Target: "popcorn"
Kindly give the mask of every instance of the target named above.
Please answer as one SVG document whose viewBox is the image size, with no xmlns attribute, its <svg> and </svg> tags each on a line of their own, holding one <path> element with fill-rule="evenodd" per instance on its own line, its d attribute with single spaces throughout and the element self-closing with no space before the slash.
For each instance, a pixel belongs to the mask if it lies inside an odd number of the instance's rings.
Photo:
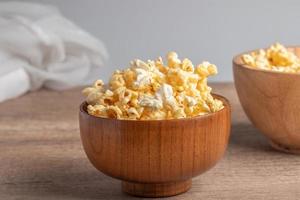
<svg viewBox="0 0 300 200">
<path fill-rule="evenodd" d="M 85 96 L 88 104 L 87 109 L 88 113 L 95 116 L 100 117 L 134 120 L 151 120 L 174 119 L 199 116 L 218 111 L 222 109 L 223 105 L 222 101 L 213 98 L 211 94 L 211 89 L 207 84 L 207 77 L 213 75 L 217 74 L 217 67 L 209 62 L 204 62 L 194 67 L 193 63 L 187 58 L 180 60 L 176 52 L 170 52 L 167 56 L 167 65 L 165 65 L 161 57 L 154 61 L 148 60 L 145 62 L 138 59 L 132 61 L 127 69 L 120 71 L 115 71 L 111 77 L 108 85 L 104 85 L 103 80 L 97 80 L 92 87 L 87 87 L 82 91 Z M 248 56 L 248 60 L 254 63 L 253 58 Z"/>
<path fill-rule="evenodd" d="M 194 67 L 192 63 L 189 59 L 185 58 L 182 62 L 182 67 L 181 65 L 182 70 L 189 72 L 194 72 Z"/>
<path fill-rule="evenodd" d="M 192 107 L 196 105 L 197 103 L 196 99 L 192 97 L 188 96 L 185 96 L 185 99 L 187 103 L 186 102 L 187 106 L 188 107 Z"/>
<path fill-rule="evenodd" d="M 213 75 L 217 74 L 217 67 L 214 65 L 209 63 L 209 62 L 206 61 L 204 62 L 203 63 L 198 65 L 196 69 L 196 73 L 200 75 L 200 76 L 204 76 Z"/>
<path fill-rule="evenodd" d="M 143 88 L 145 86 L 149 85 L 151 81 L 151 76 L 149 72 L 141 68 L 139 68 L 135 69 L 135 71 L 137 76 L 136 80 L 133 84 L 134 88 L 138 88 L 136 89 Z"/>
<path fill-rule="evenodd" d="M 123 74 L 118 71 L 116 71 L 112 76 L 109 83 L 110 83 L 110 86 L 112 90 L 114 90 L 120 87 L 126 86 L 125 85 L 125 81 L 123 75 Z"/>
<path fill-rule="evenodd" d="M 278 43 L 275 43 L 266 50 L 261 49 L 258 51 L 247 54 L 242 55 L 242 60 L 245 64 L 255 68 L 274 71 L 292 73 L 299 73 L 300 71 L 300 59 L 292 52 L 282 45 Z"/>
<path fill-rule="evenodd" d="M 94 87 L 96 89 L 101 90 L 103 88 L 104 84 L 105 83 L 101 80 L 97 80 L 96 82 L 95 80 Z"/>
<path fill-rule="evenodd" d="M 86 102 L 91 105 L 96 105 L 100 98 L 102 98 L 103 94 L 96 91 L 90 90 L 91 89 L 86 89 L 82 92 L 86 94 L 87 94 Z"/>
<path fill-rule="evenodd" d="M 122 114 L 122 112 L 119 107 L 115 106 L 108 106 L 106 109 L 106 114 L 108 118 L 121 118 Z"/>
<path fill-rule="evenodd" d="M 181 62 L 178 58 L 178 56 L 176 52 L 169 52 L 167 55 L 168 62 L 168 66 L 172 68 L 179 67 L 181 63 Z"/>
<path fill-rule="evenodd" d="M 155 110 L 160 109 L 163 107 L 162 102 L 161 100 L 151 96 L 145 95 L 143 96 L 142 96 L 139 100 L 138 104 L 143 107 L 147 107 L 151 108 Z"/>
<path fill-rule="evenodd" d="M 127 110 L 128 118 L 131 119 L 135 120 L 140 118 L 142 111 L 143 110 L 139 110 L 139 112 L 136 108 L 132 107 Z"/>
</svg>

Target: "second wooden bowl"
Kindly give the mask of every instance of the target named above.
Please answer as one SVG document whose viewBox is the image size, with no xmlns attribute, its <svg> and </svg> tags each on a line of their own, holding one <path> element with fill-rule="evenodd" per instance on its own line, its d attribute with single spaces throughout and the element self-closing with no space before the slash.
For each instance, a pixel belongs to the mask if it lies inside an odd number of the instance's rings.
<svg viewBox="0 0 300 200">
<path fill-rule="evenodd" d="M 83 103 L 80 107 L 80 130 L 83 147 L 89 159 L 94 166 L 102 172 L 112 177 L 122 180 L 122 188 L 124 192 L 134 195 L 148 197 L 155 197 L 170 196 L 185 192 L 191 187 L 191 178 L 196 176 L 204 172 L 216 164 L 221 158 L 227 146 L 230 130 L 230 106 L 228 102 L 225 98 L 216 95 L 215 97 L 223 101 L 224 105 L 224 109 L 214 113 L 192 118 L 173 120 L 157 120 L 143 121 L 121 120 L 95 117 L 88 114 L 86 110 L 87 104 Z"/>
<path fill-rule="evenodd" d="M 250 120 L 264 135 L 268 137 L 272 146 L 279 150 L 292 153 L 300 153 L 300 74 L 295 74 L 270 71 L 255 69 L 243 64 L 240 54 L 233 59 L 233 68 L 235 85 L 242 107 Z M 300 48 L 295 47 L 291 47 L 290 50 L 295 52 L 296 56 L 300 56 Z"/>
</svg>

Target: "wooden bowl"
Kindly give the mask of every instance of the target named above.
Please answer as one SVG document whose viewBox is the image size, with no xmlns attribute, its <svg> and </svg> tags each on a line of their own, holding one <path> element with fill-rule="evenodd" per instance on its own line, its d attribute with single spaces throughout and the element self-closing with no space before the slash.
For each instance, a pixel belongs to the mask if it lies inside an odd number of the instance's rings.
<svg viewBox="0 0 300 200">
<path fill-rule="evenodd" d="M 150 120 L 144 121 L 122 120 L 94 117 L 86 112 L 87 103 L 81 103 L 79 116 L 81 137 L 83 146 L 88 158 L 97 169 L 109 176 L 122 180 L 122 190 L 132 195 L 148 197 L 157 197 L 177 195 L 186 191 L 191 187 L 191 178 L 196 176 L 204 172 L 215 165 L 217 161 L 221 159 L 227 146 L 230 130 L 230 106 L 227 100 L 219 95 L 214 96 L 224 102 L 224 109 L 214 113 L 192 118 L 168 120 Z"/>
<path fill-rule="evenodd" d="M 233 58 L 233 68 L 235 85 L 242 107 L 250 120 L 269 140 L 272 146 L 277 149 L 285 152 L 296 153 L 300 153 L 300 74 L 285 73 L 256 69 L 249 67 L 251 66 L 244 65 L 241 59 L 242 54 L 241 54 Z M 290 47 L 289 49 L 295 52 L 297 56 L 300 56 L 300 48 L 296 47 Z"/>
</svg>

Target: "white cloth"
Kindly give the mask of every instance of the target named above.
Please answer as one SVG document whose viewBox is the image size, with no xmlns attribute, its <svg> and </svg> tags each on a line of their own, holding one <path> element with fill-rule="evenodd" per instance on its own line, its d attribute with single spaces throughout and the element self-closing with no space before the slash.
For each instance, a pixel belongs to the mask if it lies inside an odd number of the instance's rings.
<svg viewBox="0 0 300 200">
<path fill-rule="evenodd" d="M 37 90 L 43 86 L 55 90 L 61 90 L 88 83 L 99 75 L 99 71 L 108 57 L 106 50 L 103 43 L 62 16 L 58 10 L 54 7 L 30 3 L 14 2 L 2 2 L 0 5 L 0 102 L 10 98 L 16 97 L 30 90 Z"/>
</svg>

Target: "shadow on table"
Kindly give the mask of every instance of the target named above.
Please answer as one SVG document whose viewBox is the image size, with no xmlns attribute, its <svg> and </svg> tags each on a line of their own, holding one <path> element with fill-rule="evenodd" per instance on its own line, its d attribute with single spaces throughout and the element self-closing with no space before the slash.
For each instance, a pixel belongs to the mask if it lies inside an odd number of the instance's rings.
<svg viewBox="0 0 300 200">
<path fill-rule="evenodd" d="M 5 183 L 6 194 L 14 194 L 18 196 L 22 196 L 22 199 L 45 199 L 103 199 L 107 200 L 112 199 L 131 199 L 135 197 L 122 193 L 120 181 L 111 178 L 97 171 L 89 162 L 85 156 L 81 156 L 75 159 L 71 157 L 58 157 L 54 159 L 46 156 L 45 157 L 35 158 L 31 161 L 25 162 L 20 166 L 16 166 L 16 171 L 22 171 L 11 178 L 14 181 L 10 183 Z M 249 123 L 237 123 L 232 125 L 232 135 L 231 135 L 229 148 L 248 153 L 269 154 L 267 155 L 279 156 L 280 152 L 273 150 L 268 143 L 266 138 Z"/>
<path fill-rule="evenodd" d="M 61 172 L 59 176 L 49 176 L 49 174 L 53 173 L 53 170 L 47 169 L 42 170 L 44 171 L 36 171 L 32 176 L 19 177 L 24 182 L 19 185 L 14 184 L 10 186 L 13 188 L 7 188 L 9 193 L 15 193 L 14 195 L 23 197 L 19 199 L 60 199 L 66 200 L 77 199 L 84 199 L 111 200 L 142 199 L 137 197 L 128 195 L 128 194 L 122 192 L 121 187 L 121 182 L 117 180 L 111 178 L 91 168 L 91 170 L 87 172 L 78 172 L 73 174 L 67 173 L 68 168 L 68 164 L 65 165 L 64 172 Z M 185 199 L 185 194 L 181 194 L 180 196 L 173 197 L 174 200 L 179 198 Z M 145 199 L 151 199 L 150 197 Z"/>
<path fill-rule="evenodd" d="M 48 165 L 45 159 L 43 165 L 47 165 L 49 166 L 42 169 L 34 170 L 26 170 L 23 175 L 19 174 L 17 180 L 12 184 L 5 185 L 6 193 L 11 193 L 16 196 L 22 196 L 22 199 L 94 199 L 101 199 L 106 200 L 113 199 L 117 200 L 122 199 L 132 199 L 132 197 L 122 192 L 120 182 L 105 175 L 99 172 L 91 166 L 83 169 L 78 162 L 78 170 L 74 166 L 70 171 L 70 163 L 60 161 L 55 165 L 50 161 Z"/>
<path fill-rule="evenodd" d="M 268 141 L 268 138 L 267 138 L 257 129 L 249 122 L 247 123 L 238 123 L 232 124 L 230 140 L 229 145 L 229 147 L 238 148 L 239 148 L 246 151 L 255 152 L 262 152 L 274 155 L 285 154 L 289 156 L 293 156 L 293 154 L 289 154 L 276 150 L 272 148 Z"/>
<path fill-rule="evenodd" d="M 250 123 L 234 123 L 236 124 L 232 124 L 230 142 L 230 146 L 232 146 L 246 149 L 254 151 L 273 151 L 273 150 L 270 146 L 266 137 Z"/>
</svg>

